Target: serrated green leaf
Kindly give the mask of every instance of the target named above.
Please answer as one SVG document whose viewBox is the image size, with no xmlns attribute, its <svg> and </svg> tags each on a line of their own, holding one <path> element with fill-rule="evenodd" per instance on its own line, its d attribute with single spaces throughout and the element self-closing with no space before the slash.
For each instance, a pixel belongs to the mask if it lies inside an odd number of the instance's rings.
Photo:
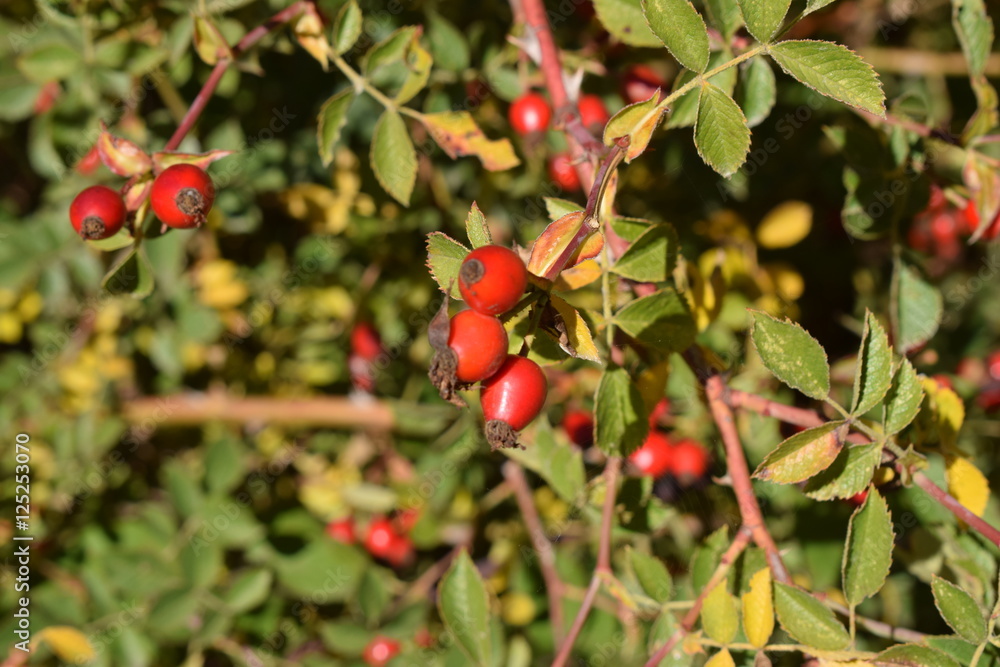
<svg viewBox="0 0 1000 667">
<path fill-rule="evenodd" d="M 886 396 L 892 380 L 892 354 L 887 335 L 882 326 L 871 312 L 867 312 L 856 365 L 851 413 L 855 416 L 863 415 L 880 403 Z"/>
<path fill-rule="evenodd" d="M 154 284 L 154 271 L 144 249 L 137 244 L 130 249 L 124 250 L 122 254 L 115 262 L 102 279 L 102 288 L 113 294 L 128 294 L 138 299 L 144 298 L 153 292 Z"/>
<path fill-rule="evenodd" d="M 419 35 L 418 28 L 414 26 L 407 26 L 397 29 L 386 38 L 371 48 L 363 59 L 362 67 L 365 74 L 372 74 L 381 67 L 402 61 L 414 39 Z"/>
<path fill-rule="evenodd" d="M 670 600 L 672 589 L 672 579 L 665 565 L 658 558 L 630 549 L 630 558 L 632 569 L 643 590 L 648 597 L 661 604 Z"/>
<path fill-rule="evenodd" d="M 882 588 L 891 567 L 894 536 L 890 514 L 885 501 L 875 488 L 871 486 L 863 505 L 853 513 L 849 525 L 842 567 L 843 590 L 848 604 L 853 607 L 859 604 L 865 599 L 874 595 Z"/>
<path fill-rule="evenodd" d="M 876 468 L 880 462 L 882 448 L 880 442 L 863 445 L 856 445 L 844 448 L 830 466 L 807 481 L 804 490 L 807 495 L 815 500 L 823 501 L 838 498 L 842 499 L 849 498 L 859 493 L 869 486 Z"/>
<path fill-rule="evenodd" d="M 470 58 L 466 35 L 436 11 L 428 11 L 428 37 L 432 54 L 437 65 L 444 69 L 460 73 L 469 67 Z"/>
<path fill-rule="evenodd" d="M 851 638 L 841 623 L 837 620 L 832 611 L 808 593 L 791 585 L 775 581 L 774 589 L 776 614 L 781 625 L 792 638 L 808 646 L 824 650 L 840 650 L 850 644 Z"/>
<path fill-rule="evenodd" d="M 671 107 L 665 124 L 666 128 L 693 127 L 697 120 L 700 95 L 700 88 L 696 87 L 675 100 Z M 717 86 L 729 95 L 734 94 L 738 75 L 738 69 L 733 67 L 724 70 L 706 80 Z M 676 91 L 697 76 L 694 72 L 684 69 L 674 80 L 671 91 Z M 731 56 L 724 51 L 716 51 L 711 54 L 708 69 L 711 70 L 730 60 Z"/>
<path fill-rule="evenodd" d="M 649 296 L 635 300 L 620 310 L 615 316 L 615 322 L 624 332 L 646 345 L 667 352 L 679 351 L 685 349 L 693 343 L 696 332 L 694 322 L 685 300 L 672 288 L 666 288 Z"/>
<path fill-rule="evenodd" d="M 769 47 L 769 53 L 787 74 L 820 93 L 854 107 L 868 111 L 880 117 L 885 117 L 884 96 L 879 79 L 873 68 L 853 52 L 841 45 L 829 42 L 806 40 L 788 40 Z"/>
<path fill-rule="evenodd" d="M 676 265 L 679 242 L 677 233 L 673 226 L 668 224 L 658 224 L 652 226 L 634 241 L 630 245 L 616 262 L 612 270 L 623 277 L 640 282 L 662 282 L 668 280 Z"/>
<path fill-rule="evenodd" d="M 924 394 L 921 384 L 913 367 L 908 360 L 904 358 L 894 376 L 893 381 L 885 401 L 885 430 L 888 435 L 897 433 L 910 424 L 919 412 Z"/>
<path fill-rule="evenodd" d="M 874 659 L 873 664 L 879 667 L 959 667 L 959 663 L 943 652 L 932 648 L 915 644 L 905 644 L 892 647 L 882 652 Z"/>
<path fill-rule="evenodd" d="M 363 14 L 356 0 L 350 0 L 340 8 L 335 21 L 333 32 L 333 48 L 337 54 L 341 55 L 351 49 L 362 34 L 363 22 Z"/>
<path fill-rule="evenodd" d="M 705 596 L 700 616 L 703 630 L 708 637 L 723 644 L 731 643 L 739 629 L 739 605 L 735 597 L 728 592 L 728 579 L 724 579 Z"/>
<path fill-rule="evenodd" d="M 595 444 L 604 452 L 610 456 L 627 456 L 640 447 L 648 432 L 648 423 L 641 394 L 625 369 L 609 366 L 603 373 L 595 395 Z"/>
<path fill-rule="evenodd" d="M 605 145 L 612 146 L 618 138 L 627 136 L 631 139 L 626 151 L 625 162 L 630 162 L 644 151 L 648 145 L 654 131 L 659 124 L 661 118 L 667 108 L 659 105 L 659 93 L 654 93 L 650 98 L 644 101 L 629 105 L 618 111 L 609 121 L 605 127 L 603 138 Z"/>
<path fill-rule="evenodd" d="M 932 667 L 957 667 L 957 665 L 970 665 L 977 647 L 958 636 L 928 636 L 925 641 L 931 649 L 935 649 L 945 655 L 929 657 L 922 665 L 926 664 Z M 982 655 L 977 667 L 1000 667 L 1000 650 L 995 647 L 987 646 L 986 650 Z M 924 645 L 916 648 L 925 649 Z"/>
<path fill-rule="evenodd" d="M 617 39 L 632 46 L 649 47 L 658 47 L 662 44 L 650 29 L 643 14 L 640 0 L 594 0 L 593 4 L 597 17 L 606 30 Z"/>
<path fill-rule="evenodd" d="M 952 0 L 952 22 L 969 66 L 970 77 L 974 78 L 982 74 L 991 51 L 994 36 L 992 20 L 987 12 L 984 0 Z"/>
<path fill-rule="evenodd" d="M 644 219 L 634 218 L 616 217 L 611 219 L 611 226 L 616 234 L 627 241 L 632 242 L 636 240 L 651 227 L 654 223 Z M 573 210 L 579 210 L 579 206 L 577 208 Z"/>
<path fill-rule="evenodd" d="M 841 427 L 847 423 L 843 421 L 832 421 L 823 425 L 797 433 L 786 440 L 765 457 L 753 475 L 756 478 L 780 484 L 797 483 L 805 480 L 824 470 L 834 462 L 841 450 L 844 433 Z"/>
<path fill-rule="evenodd" d="M 780 321 L 761 311 L 750 311 L 753 319 L 751 336 L 764 364 L 778 379 L 808 396 L 820 400 L 826 399 L 830 390 L 830 372 L 825 351 L 816 340 L 797 324 L 788 320 Z"/>
<path fill-rule="evenodd" d="M 747 65 L 739 84 L 737 101 L 746 117 L 748 127 L 752 128 L 758 125 L 767 118 L 776 101 L 776 79 L 773 71 L 767 59 L 762 56 L 758 56 L 751 59 Z"/>
<path fill-rule="evenodd" d="M 642 9 L 649 27 L 679 63 L 686 68 L 700 73 L 705 70 L 709 59 L 709 40 L 706 25 L 700 14 L 688 0 L 642 0 Z"/>
<path fill-rule="evenodd" d="M 417 160 L 414 148 L 404 121 L 398 112 L 391 110 L 386 110 L 376 123 L 372 141 L 370 159 L 376 177 L 386 192 L 405 206 L 408 206 L 417 176 Z"/>
<path fill-rule="evenodd" d="M 420 45 L 418 36 L 414 36 L 405 56 L 405 61 L 407 68 L 407 76 L 394 98 L 397 104 L 403 105 L 422 91 L 428 82 L 433 64 L 433 59 L 430 53 Z"/>
<path fill-rule="evenodd" d="M 781 25 L 790 5 L 790 0 L 739 0 L 739 5 L 748 30 L 757 40 L 763 43 L 768 43 L 773 35 Z"/>
<path fill-rule="evenodd" d="M 332 162 L 334 155 L 334 149 L 339 139 L 341 131 L 345 123 L 348 110 L 355 97 L 353 89 L 347 88 L 329 98 L 322 106 L 318 118 L 318 125 L 317 136 L 319 148 L 319 153 L 325 167 Z"/>
<path fill-rule="evenodd" d="M 466 551 L 463 549 L 442 579 L 438 599 L 438 606 L 441 617 L 450 633 L 464 653 L 477 665 L 485 667 L 490 664 L 492 649 L 492 640 L 489 625 L 490 613 L 489 596 L 482 578 Z"/>
<path fill-rule="evenodd" d="M 712 24 L 723 36 L 724 42 L 728 43 L 733 35 L 743 24 L 742 13 L 736 0 L 706 0 L 705 5 Z"/>
<path fill-rule="evenodd" d="M 890 316 L 893 330 L 893 338 L 900 354 L 907 354 L 924 344 L 933 337 L 943 316 L 943 299 L 938 289 L 925 280 L 916 268 L 898 260 L 894 268 Z"/>
<path fill-rule="evenodd" d="M 712 533 L 697 546 L 691 559 L 690 572 L 691 585 L 696 590 L 700 590 L 706 586 L 717 568 L 723 554 L 730 543 L 728 526 L 723 525 Z"/>
<path fill-rule="evenodd" d="M 733 99 L 723 90 L 711 83 L 702 83 L 694 134 L 695 144 L 699 154 L 706 163 L 720 174 L 727 178 L 737 171 L 744 162 L 750 147 L 750 133 L 745 116 Z"/>
<path fill-rule="evenodd" d="M 827 6 L 836 0 L 807 0 L 805 8 L 802 15 L 803 17 Z"/>
<path fill-rule="evenodd" d="M 548 217 L 553 222 L 561 218 L 570 213 L 583 210 L 580 204 L 565 199 L 550 197 L 544 197 L 543 200 L 545 204 Z"/>
<path fill-rule="evenodd" d="M 955 632 L 974 644 L 981 644 L 987 638 L 987 623 L 983 611 L 975 600 L 964 590 L 942 578 L 934 575 L 931 586 L 936 606 L 944 619 Z"/>
<path fill-rule="evenodd" d="M 492 238 L 485 217 L 479 208 L 476 202 L 474 201 L 466 220 L 466 229 L 468 237 L 473 248 L 477 248 L 483 246 L 492 244 Z"/>
<path fill-rule="evenodd" d="M 427 238 L 427 245 L 428 257 L 427 264 L 432 276 L 438 284 L 442 291 L 450 290 L 450 298 L 461 299 L 458 283 L 458 276 L 462 263 L 470 250 L 463 245 L 441 232 L 431 232 Z"/>
</svg>

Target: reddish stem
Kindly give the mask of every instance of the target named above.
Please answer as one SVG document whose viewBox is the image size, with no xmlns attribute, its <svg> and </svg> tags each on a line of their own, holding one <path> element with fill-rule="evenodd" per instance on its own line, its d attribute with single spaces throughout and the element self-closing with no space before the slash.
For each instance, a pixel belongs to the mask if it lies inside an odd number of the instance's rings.
<svg viewBox="0 0 1000 667">
<path fill-rule="evenodd" d="M 957 517 L 976 530 L 996 546 L 1000 547 L 1000 531 L 972 512 L 920 471 L 912 477 L 915 483 L 950 511 Z"/>
</svg>

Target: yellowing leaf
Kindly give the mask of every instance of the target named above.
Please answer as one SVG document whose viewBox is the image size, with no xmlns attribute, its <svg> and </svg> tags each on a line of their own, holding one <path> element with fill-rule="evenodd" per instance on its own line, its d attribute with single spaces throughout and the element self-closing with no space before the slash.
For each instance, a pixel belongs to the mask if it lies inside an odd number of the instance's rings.
<svg viewBox="0 0 1000 667">
<path fill-rule="evenodd" d="M 758 649 L 765 646 L 774 629 L 774 614 L 771 577 L 770 569 L 765 567 L 757 572 L 751 577 L 749 586 L 750 590 L 742 596 L 742 607 L 744 630 L 749 643 Z"/>
<path fill-rule="evenodd" d="M 74 664 L 78 664 L 94 660 L 96 654 L 86 635 L 75 628 L 68 626 L 50 626 L 40 631 L 36 636 L 37 640 L 46 642 L 63 662 Z"/>
<path fill-rule="evenodd" d="M 646 149 L 653 133 L 667 108 L 659 104 L 660 91 L 656 90 L 647 100 L 627 106 L 615 114 L 606 125 L 603 138 L 606 145 L 612 146 L 619 137 L 629 136 L 630 142 L 626 151 L 625 162 L 630 162 Z"/>
<path fill-rule="evenodd" d="M 723 644 L 730 643 L 735 637 L 738 630 L 738 616 L 736 600 L 727 590 L 728 579 L 718 583 L 705 598 L 701 612 L 701 621 L 703 629 L 709 637 Z"/>
<path fill-rule="evenodd" d="M 923 408 L 918 416 L 918 420 L 923 427 L 929 428 L 931 440 L 941 443 L 947 447 L 955 445 L 958 433 L 964 421 L 965 413 L 964 405 L 961 398 L 951 389 L 940 385 L 932 378 L 920 377 L 925 396 Z"/>
<path fill-rule="evenodd" d="M 573 267 L 563 270 L 556 279 L 553 288 L 556 291 L 567 291 L 574 290 L 589 284 L 595 281 L 601 277 L 602 271 L 599 263 L 596 260 L 588 259 Z"/>
<path fill-rule="evenodd" d="M 152 159 L 136 144 L 125 139 L 110 134 L 102 123 L 102 130 L 97 141 L 97 149 L 102 162 L 113 172 L 120 176 L 129 177 L 145 173 L 151 170 L 153 165 Z"/>
<path fill-rule="evenodd" d="M 705 667 L 735 667 L 735 662 L 728 650 L 729 649 L 723 648 L 710 659 L 705 665 Z"/>
<path fill-rule="evenodd" d="M 595 344 L 587 323 L 576 309 L 565 301 L 552 295 L 550 302 L 561 317 L 564 329 L 559 331 L 558 343 L 570 355 L 591 361 L 600 362 L 600 354 Z"/>
<path fill-rule="evenodd" d="M 490 171 L 501 171 L 517 166 L 520 162 L 515 153 L 512 145 L 507 139 L 491 140 L 486 137 L 468 112 L 456 111 L 421 115 L 420 119 L 438 145 L 453 159 L 462 156 L 473 155 L 479 158 L 485 168 Z"/>
<path fill-rule="evenodd" d="M 585 219 L 584 211 L 574 211 L 563 216 L 546 227 L 533 244 L 527 268 L 530 274 L 553 281 L 557 274 L 558 266 L 572 266 L 574 262 L 592 258 L 603 248 L 603 235 L 594 232 L 596 228 Z M 574 239 L 582 235 L 588 238 L 570 254 L 569 249 Z"/>
<path fill-rule="evenodd" d="M 809 233 L 812 223 L 812 209 L 808 203 L 800 201 L 788 201 L 777 206 L 768 213 L 758 227 L 756 233 L 758 243 L 761 247 L 773 249 L 790 247 L 802 241 Z"/>
<path fill-rule="evenodd" d="M 208 18 L 195 14 L 194 19 L 193 41 L 196 51 L 201 59 L 208 65 L 215 65 L 221 58 L 232 59 L 232 52 L 225 38 L 218 29 Z"/>
<path fill-rule="evenodd" d="M 328 71 L 329 59 L 332 54 L 332 48 L 326 37 L 322 20 L 313 4 L 307 4 L 306 9 L 294 24 L 294 31 L 296 38 L 304 49 L 320 63 L 324 71 Z"/>
<path fill-rule="evenodd" d="M 990 493 L 987 479 L 979 469 L 970 461 L 963 457 L 952 457 L 947 461 L 946 476 L 949 492 L 964 506 L 976 515 L 981 517 L 986 507 Z"/>
</svg>

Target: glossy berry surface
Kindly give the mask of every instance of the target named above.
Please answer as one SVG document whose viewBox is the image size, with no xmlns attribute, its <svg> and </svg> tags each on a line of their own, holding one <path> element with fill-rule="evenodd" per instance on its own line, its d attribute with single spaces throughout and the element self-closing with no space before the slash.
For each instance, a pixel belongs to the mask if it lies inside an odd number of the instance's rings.
<svg viewBox="0 0 1000 667">
<path fill-rule="evenodd" d="M 537 363 L 526 358 L 509 354 L 500 369 L 491 377 L 483 383 L 481 391 L 481 402 L 484 416 L 487 421 L 497 420 L 504 422 L 517 432 L 526 426 L 539 414 L 545 401 L 547 392 L 547 379 Z"/>
<path fill-rule="evenodd" d="M 459 273 L 459 287 L 462 297 L 471 308 L 485 315 L 499 315 L 505 313 L 518 303 L 527 285 L 527 271 L 522 259 L 513 251 L 502 246 L 488 245 L 475 249 L 465 258 Z"/>
<path fill-rule="evenodd" d="M 356 539 L 354 521 L 349 517 L 344 519 L 331 521 L 326 525 L 326 534 L 336 541 L 346 544 L 354 544 Z"/>
<path fill-rule="evenodd" d="M 670 463 L 670 471 L 679 478 L 690 477 L 700 477 L 707 472 L 710 460 L 709 452 L 697 441 L 690 439 L 683 439 L 675 442 Z"/>
<path fill-rule="evenodd" d="M 551 158 L 548 163 L 548 173 L 551 180 L 562 189 L 566 191 L 572 192 L 580 190 L 581 186 L 581 182 L 570 157 L 565 154 L 559 154 Z"/>
<path fill-rule="evenodd" d="M 186 164 L 178 164 L 169 167 L 157 176 L 151 189 L 150 201 L 153 212 L 167 226 L 175 228 L 193 228 L 203 224 L 214 202 L 215 190 L 211 179 L 206 172 L 197 166 Z"/>
<path fill-rule="evenodd" d="M 582 448 L 586 448 L 593 444 L 595 422 L 592 413 L 584 410 L 573 409 L 575 410 L 567 410 L 562 421 L 562 426 L 570 439 L 573 443 Z"/>
<path fill-rule="evenodd" d="M 448 345 L 455 353 L 457 359 L 456 376 L 461 383 L 472 383 L 484 380 L 496 373 L 506 358 L 508 347 L 508 336 L 503 326 L 495 316 L 483 314 L 470 309 L 457 314 L 451 319 Z"/>
<path fill-rule="evenodd" d="M 383 636 L 376 636 L 365 648 L 362 655 L 365 662 L 372 667 L 382 667 L 388 664 L 390 660 L 399 654 L 401 646 L 399 642 L 390 638 Z"/>
<path fill-rule="evenodd" d="M 377 331 L 370 323 L 364 322 L 359 322 L 354 327 L 351 332 L 350 340 L 352 353 L 368 361 L 374 361 L 382 353 L 382 345 L 380 336 Z"/>
<path fill-rule="evenodd" d="M 508 118 L 512 127 L 518 134 L 525 135 L 532 133 L 544 131 L 548 126 L 551 119 L 551 108 L 543 96 L 537 93 L 532 92 L 524 95 L 513 102 L 509 109 Z"/>
<path fill-rule="evenodd" d="M 848 502 L 855 507 L 859 507 L 863 505 L 868 495 L 868 489 L 866 489 L 848 498 Z"/>
<path fill-rule="evenodd" d="M 581 96 L 578 102 L 578 107 L 582 123 L 589 129 L 602 129 L 610 118 L 610 115 L 603 101 L 599 96 L 591 94 Z"/>
<path fill-rule="evenodd" d="M 654 430 L 649 433 L 642 446 L 629 456 L 629 461 L 644 475 L 655 477 L 659 477 L 670 470 L 674 447 L 667 435 L 659 431 Z"/>
<path fill-rule="evenodd" d="M 113 189 L 100 185 L 95 185 L 85 189 L 76 196 L 70 206 L 70 218 L 72 226 L 84 240 L 97 240 L 111 237 L 121 229 L 125 221 L 127 212 L 123 197 Z"/>
</svg>

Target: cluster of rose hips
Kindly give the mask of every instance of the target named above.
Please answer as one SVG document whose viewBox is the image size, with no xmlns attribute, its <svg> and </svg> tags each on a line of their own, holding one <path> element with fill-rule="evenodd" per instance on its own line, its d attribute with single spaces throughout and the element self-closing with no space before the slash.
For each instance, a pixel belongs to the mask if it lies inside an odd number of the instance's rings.
<svg viewBox="0 0 1000 667">
<path fill-rule="evenodd" d="M 364 534 L 363 545 L 372 556 L 389 564 L 395 568 L 401 568 L 411 563 L 415 556 L 415 549 L 409 534 L 418 517 L 415 511 L 402 511 L 391 518 L 379 516 L 370 521 Z M 353 517 L 349 516 L 343 519 L 330 521 L 326 527 L 326 534 L 334 540 L 348 545 L 357 543 L 357 531 Z"/>
<path fill-rule="evenodd" d="M 169 166 L 157 175 L 150 190 L 150 205 L 154 213 L 164 225 L 171 228 L 186 229 L 202 225 L 214 202 L 215 192 L 211 179 L 205 171 L 197 166 L 183 163 Z M 121 230 L 127 220 L 128 212 L 124 198 L 120 192 L 103 185 L 94 185 L 83 190 L 74 199 L 70 207 L 70 220 L 73 227 L 84 240 L 101 240 L 113 236 Z"/>
<path fill-rule="evenodd" d="M 927 207 L 916 216 L 908 232 L 908 244 L 916 250 L 933 255 L 945 260 L 954 260 L 960 256 L 964 243 L 962 239 L 975 233 L 979 226 L 980 220 L 975 204 L 970 198 L 961 210 L 951 203 L 941 188 L 933 183 Z M 989 225 L 981 237 L 986 240 L 991 240 L 1000 236 L 1000 216 L 996 217 Z"/>
</svg>

